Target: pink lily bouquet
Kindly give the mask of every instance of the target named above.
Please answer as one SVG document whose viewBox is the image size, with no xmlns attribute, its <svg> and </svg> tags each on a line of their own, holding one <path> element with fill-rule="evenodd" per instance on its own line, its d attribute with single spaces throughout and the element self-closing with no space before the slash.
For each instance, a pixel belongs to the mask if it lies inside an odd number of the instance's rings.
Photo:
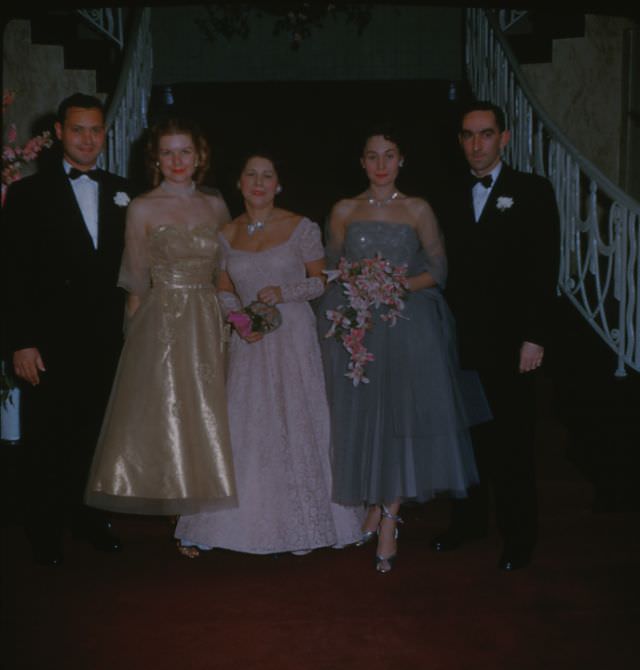
<svg viewBox="0 0 640 670">
<path fill-rule="evenodd" d="M 372 258 L 350 261 L 343 257 L 339 262 L 337 270 L 327 272 L 330 280 L 338 280 L 342 286 L 342 292 L 347 300 L 347 305 L 339 305 L 335 310 L 327 310 L 326 315 L 331 323 L 331 327 L 324 337 L 328 338 L 335 337 L 350 354 L 350 361 L 345 376 L 351 379 L 354 387 L 369 381 L 364 372 L 366 364 L 374 361 L 375 356 L 364 347 L 364 338 L 367 331 L 373 328 L 373 308 L 387 307 L 380 315 L 380 319 L 393 327 L 403 311 L 408 290 L 407 271 L 407 264 L 395 266 L 378 253 Z"/>
</svg>

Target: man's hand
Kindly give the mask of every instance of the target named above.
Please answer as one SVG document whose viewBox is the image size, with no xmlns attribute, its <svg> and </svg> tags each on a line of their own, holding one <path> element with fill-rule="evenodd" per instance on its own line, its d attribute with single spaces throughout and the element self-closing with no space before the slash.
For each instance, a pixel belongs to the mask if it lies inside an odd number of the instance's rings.
<svg viewBox="0 0 640 670">
<path fill-rule="evenodd" d="M 39 373 L 46 370 L 38 349 L 34 347 L 19 350 L 14 352 L 13 357 L 13 364 L 14 370 L 17 376 L 35 386 L 39 384 L 40 380 Z"/>
<path fill-rule="evenodd" d="M 522 373 L 533 371 L 541 366 L 544 354 L 544 347 L 530 342 L 523 342 L 520 352 L 519 372 Z"/>
</svg>

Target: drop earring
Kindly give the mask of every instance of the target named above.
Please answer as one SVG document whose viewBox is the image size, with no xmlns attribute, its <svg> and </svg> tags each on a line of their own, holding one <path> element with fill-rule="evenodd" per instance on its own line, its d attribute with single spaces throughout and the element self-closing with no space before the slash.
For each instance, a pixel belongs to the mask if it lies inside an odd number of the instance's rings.
<svg viewBox="0 0 640 670">
<path fill-rule="evenodd" d="M 280 194 L 282 191 L 283 190 L 281 185 L 279 184 L 278 184 L 275 190 L 276 195 L 277 194 Z"/>
</svg>

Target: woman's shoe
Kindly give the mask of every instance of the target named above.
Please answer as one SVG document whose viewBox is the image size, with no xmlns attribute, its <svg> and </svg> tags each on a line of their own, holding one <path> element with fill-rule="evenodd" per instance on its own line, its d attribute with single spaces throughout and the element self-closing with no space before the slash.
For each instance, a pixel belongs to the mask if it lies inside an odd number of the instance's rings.
<svg viewBox="0 0 640 670">
<path fill-rule="evenodd" d="M 375 565 L 376 569 L 379 573 L 384 574 L 390 572 L 397 557 L 397 554 L 392 554 L 394 555 L 387 557 L 383 557 L 376 554 L 375 561 Z"/>
<path fill-rule="evenodd" d="M 375 568 L 379 573 L 384 574 L 391 571 L 397 557 L 397 552 L 387 557 L 377 554 L 375 558 Z M 402 518 L 397 515 L 392 515 L 384 505 L 381 506 L 382 512 L 382 517 L 390 519 L 398 523 L 403 523 Z M 399 535 L 397 526 L 394 530 L 394 539 L 397 540 Z"/>
<path fill-rule="evenodd" d="M 200 553 L 199 549 L 195 546 L 185 546 L 179 540 L 176 542 L 177 548 L 179 553 L 184 556 L 191 559 L 199 557 Z"/>
<path fill-rule="evenodd" d="M 363 531 L 361 538 L 356 542 L 355 541 L 355 546 L 359 547 L 364 545 L 368 543 L 374 539 L 378 533 L 377 529 L 374 531 Z"/>
<path fill-rule="evenodd" d="M 368 543 L 374 539 L 378 535 L 379 531 L 379 521 L 375 530 L 368 530 L 362 531 L 362 535 L 360 539 L 355 542 L 355 546 L 359 547 L 364 545 Z M 373 507 L 378 507 L 377 505 Z"/>
</svg>

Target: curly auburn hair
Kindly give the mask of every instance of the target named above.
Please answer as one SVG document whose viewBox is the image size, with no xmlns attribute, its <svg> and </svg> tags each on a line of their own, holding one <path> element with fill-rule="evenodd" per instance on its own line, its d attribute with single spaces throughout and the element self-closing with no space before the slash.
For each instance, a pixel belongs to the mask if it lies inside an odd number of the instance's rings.
<svg viewBox="0 0 640 670">
<path fill-rule="evenodd" d="M 169 117 L 158 122 L 150 129 L 147 140 L 145 156 L 148 175 L 153 186 L 157 186 L 161 180 L 161 174 L 157 164 L 159 144 L 160 139 L 165 136 L 183 134 L 191 137 L 196 150 L 197 164 L 193 177 L 196 184 L 201 184 L 210 166 L 210 151 L 209 144 L 199 125 L 191 119 L 176 117 Z"/>
</svg>

